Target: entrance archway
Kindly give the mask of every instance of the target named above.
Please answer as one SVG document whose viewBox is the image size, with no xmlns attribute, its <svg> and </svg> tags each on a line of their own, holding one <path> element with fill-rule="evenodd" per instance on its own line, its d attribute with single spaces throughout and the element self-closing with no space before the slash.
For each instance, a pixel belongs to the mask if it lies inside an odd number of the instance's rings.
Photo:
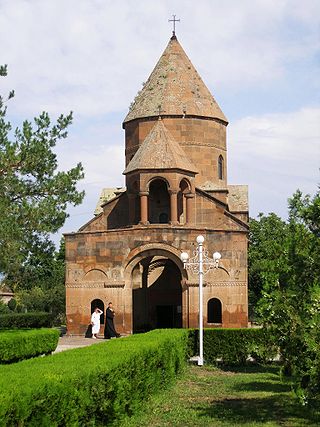
<svg viewBox="0 0 320 427">
<path fill-rule="evenodd" d="M 158 328 L 182 328 L 182 298 L 181 275 L 180 269 L 172 260 L 162 256 L 147 256 L 140 261 L 135 267 L 132 272 L 133 300 L 133 332 L 136 333 Z"/>
</svg>

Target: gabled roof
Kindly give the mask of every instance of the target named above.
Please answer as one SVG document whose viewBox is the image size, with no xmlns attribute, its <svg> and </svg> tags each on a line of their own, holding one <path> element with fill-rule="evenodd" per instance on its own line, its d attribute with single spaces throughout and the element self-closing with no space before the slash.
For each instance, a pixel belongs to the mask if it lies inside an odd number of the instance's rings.
<svg viewBox="0 0 320 427">
<path fill-rule="evenodd" d="M 173 36 L 170 40 L 166 48 L 143 88 L 136 97 L 123 123 L 139 118 L 157 116 L 160 109 L 162 115 L 177 115 L 198 116 L 211 118 L 215 118 L 227 123 L 227 119 L 197 72 L 175 36 Z"/>
<path fill-rule="evenodd" d="M 239 218 L 231 212 L 228 209 L 228 205 L 225 203 L 221 201 L 209 193 L 197 187 L 196 188 L 196 193 L 202 197 L 205 197 L 213 202 L 216 206 L 221 208 L 225 217 L 228 217 L 230 221 L 238 225 L 239 226 L 240 225 L 243 230 L 248 231 L 249 227 L 248 223 Z M 216 223 L 215 226 L 217 225 Z"/>
<path fill-rule="evenodd" d="M 150 170 L 159 169 L 163 170 L 168 169 L 178 169 L 194 173 L 195 175 L 198 171 L 195 166 L 194 166 L 178 143 L 174 140 L 167 128 L 164 126 L 163 122 L 159 117 L 159 119 L 145 139 L 127 166 L 123 174 L 127 174 L 136 170 Z"/>
</svg>

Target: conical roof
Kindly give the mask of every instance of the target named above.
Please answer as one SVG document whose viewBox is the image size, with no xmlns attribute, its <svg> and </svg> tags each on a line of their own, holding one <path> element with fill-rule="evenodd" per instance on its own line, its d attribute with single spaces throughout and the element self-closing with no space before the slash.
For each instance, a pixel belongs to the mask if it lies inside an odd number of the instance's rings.
<svg viewBox="0 0 320 427">
<path fill-rule="evenodd" d="M 159 119 L 149 133 L 127 166 L 123 174 L 127 174 L 136 170 L 150 170 L 159 169 L 163 170 L 168 169 L 178 169 L 196 174 L 198 171 L 195 166 L 194 166 L 178 143 L 174 140 L 167 128 L 164 126 L 163 122 L 159 117 Z"/>
<path fill-rule="evenodd" d="M 170 40 L 166 48 L 143 88 L 136 97 L 123 123 L 139 118 L 157 116 L 160 108 L 161 115 L 189 115 L 213 118 L 219 119 L 227 123 L 227 119 L 197 72 L 175 36 L 173 36 Z"/>
</svg>

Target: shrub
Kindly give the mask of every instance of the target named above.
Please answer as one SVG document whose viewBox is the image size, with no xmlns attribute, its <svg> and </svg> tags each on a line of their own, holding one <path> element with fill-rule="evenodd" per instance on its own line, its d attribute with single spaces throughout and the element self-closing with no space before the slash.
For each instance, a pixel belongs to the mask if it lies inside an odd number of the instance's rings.
<svg viewBox="0 0 320 427">
<path fill-rule="evenodd" d="M 0 332 L 0 363 L 10 363 L 25 359 L 31 358 L 43 354 L 48 354 L 54 351 L 57 347 L 59 335 L 58 331 L 54 329 L 39 329 L 35 330 L 24 330 L 20 331 L 16 330 Z"/>
<path fill-rule="evenodd" d="M 17 307 L 17 303 L 16 299 L 12 298 L 8 301 L 8 307 L 11 311 L 15 311 L 16 307 Z"/>
<path fill-rule="evenodd" d="M 256 362 L 261 363 L 268 363 L 278 357 L 280 349 L 279 350 L 278 341 L 275 336 L 273 328 L 264 328 L 252 329 L 252 330 L 257 332 L 252 333 L 252 339 L 250 343 L 248 348 L 249 354 Z"/>
<path fill-rule="evenodd" d="M 36 328 L 51 327 L 53 322 L 53 317 L 50 313 L 40 312 L 31 312 L 29 313 L 16 313 L 0 314 L 0 329 L 28 328 Z"/>
<path fill-rule="evenodd" d="M 277 349 L 273 344 L 272 335 L 267 329 L 251 329 L 247 328 L 241 329 L 220 329 L 205 329 L 203 342 L 204 348 L 204 360 L 208 363 L 216 364 L 217 362 L 227 365 L 240 365 L 245 364 L 248 358 L 251 357 L 258 362 L 266 362 L 273 359 L 277 353 Z M 198 354 L 199 350 L 199 330 L 189 330 L 189 346 L 188 351 L 190 355 Z"/>
<path fill-rule="evenodd" d="M 10 313 L 10 309 L 9 309 L 7 304 L 5 304 L 1 299 L 0 301 L 0 315 L 1 315 L 5 314 Z"/>
<path fill-rule="evenodd" d="M 168 384 L 184 366 L 186 361 L 187 330 L 161 330 L 105 342 L 98 345 L 63 352 L 45 358 L 26 360 L 10 366 L 0 366 L 0 426 L 33 425 L 67 426 L 80 425 L 108 425 L 114 420 L 120 420 L 127 415 L 131 415 L 153 393 Z"/>
</svg>

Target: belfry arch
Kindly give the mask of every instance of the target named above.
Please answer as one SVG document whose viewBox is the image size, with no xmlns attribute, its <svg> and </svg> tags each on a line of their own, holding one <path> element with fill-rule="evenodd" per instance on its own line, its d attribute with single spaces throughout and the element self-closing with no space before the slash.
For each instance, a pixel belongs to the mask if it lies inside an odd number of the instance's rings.
<svg viewBox="0 0 320 427">
<path fill-rule="evenodd" d="M 149 204 L 148 208 L 149 216 L 149 220 L 150 224 L 155 224 L 168 223 L 170 218 L 170 199 L 167 182 L 163 179 L 157 178 L 150 182 L 149 187 L 149 196 L 148 200 Z"/>
<path fill-rule="evenodd" d="M 185 179 L 182 179 L 179 186 L 178 199 L 177 198 L 178 208 L 177 206 L 178 214 L 178 219 L 179 223 L 183 224 L 186 223 L 186 194 L 189 194 L 191 191 L 191 187 L 189 181 Z"/>
</svg>

